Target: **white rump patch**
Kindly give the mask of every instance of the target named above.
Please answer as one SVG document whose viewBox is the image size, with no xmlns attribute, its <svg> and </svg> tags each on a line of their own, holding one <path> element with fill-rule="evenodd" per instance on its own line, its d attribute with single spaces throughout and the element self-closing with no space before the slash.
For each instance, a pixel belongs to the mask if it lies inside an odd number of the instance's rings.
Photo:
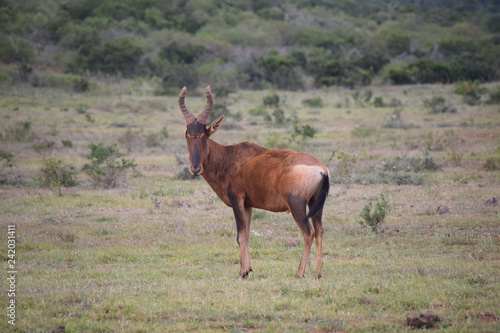
<svg viewBox="0 0 500 333">
<path fill-rule="evenodd" d="M 295 189 L 309 196 L 315 193 L 318 189 L 320 185 L 323 178 L 323 174 L 327 173 L 329 176 L 329 171 L 319 166 L 303 165 L 297 165 L 292 168 L 289 176 L 293 177 L 293 181 L 291 181 L 297 185 L 300 184 L 300 187 Z"/>
</svg>

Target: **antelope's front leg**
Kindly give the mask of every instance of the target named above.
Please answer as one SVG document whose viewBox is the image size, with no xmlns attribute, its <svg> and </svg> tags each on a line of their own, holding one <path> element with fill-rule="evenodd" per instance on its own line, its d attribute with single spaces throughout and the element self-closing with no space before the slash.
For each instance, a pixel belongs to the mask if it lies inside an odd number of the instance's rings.
<svg viewBox="0 0 500 333">
<path fill-rule="evenodd" d="M 229 194 L 230 201 L 234 212 L 237 230 L 237 237 L 236 239 L 239 245 L 240 249 L 240 272 L 237 278 L 242 279 L 248 277 L 248 275 L 252 270 L 250 262 L 249 245 L 249 239 L 251 219 L 252 209 L 251 207 L 245 207 L 244 202 L 244 198 L 238 198 L 230 189 Z"/>
<path fill-rule="evenodd" d="M 252 207 L 236 207 L 238 208 L 232 207 L 235 215 L 237 230 L 237 241 L 239 245 L 240 249 L 240 272 L 237 278 L 242 279 L 248 277 L 248 275 L 252 270 L 250 262 L 249 243 L 249 239 L 251 219 Z"/>
</svg>

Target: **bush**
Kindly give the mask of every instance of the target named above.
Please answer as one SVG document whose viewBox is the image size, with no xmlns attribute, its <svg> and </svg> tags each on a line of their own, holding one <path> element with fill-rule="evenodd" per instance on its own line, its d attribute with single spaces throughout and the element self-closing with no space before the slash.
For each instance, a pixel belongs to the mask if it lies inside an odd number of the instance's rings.
<svg viewBox="0 0 500 333">
<path fill-rule="evenodd" d="M 321 98 L 322 97 L 317 96 L 317 97 L 308 98 L 303 100 L 302 101 L 301 103 L 306 106 L 311 107 L 322 108 L 323 106 L 323 102 Z"/>
<path fill-rule="evenodd" d="M 384 120 L 381 125 L 381 128 L 400 129 L 406 129 L 417 128 L 420 126 L 419 125 L 412 123 L 406 123 L 403 119 L 401 115 L 401 111 L 397 109 L 398 110 L 394 110 L 392 116 L 389 118 Z"/>
<path fill-rule="evenodd" d="M 263 99 L 263 105 L 269 107 L 278 107 L 280 103 L 280 99 L 279 95 L 276 94 L 272 94 L 272 95 L 265 96 Z"/>
<path fill-rule="evenodd" d="M 91 86 L 90 81 L 86 77 L 78 75 L 65 74 L 61 74 L 50 72 L 45 72 L 43 73 L 39 73 L 34 75 L 32 79 L 32 85 L 35 87 L 46 87 L 55 88 L 70 89 L 75 92 L 84 92 L 89 90 Z"/>
<path fill-rule="evenodd" d="M 380 227 L 384 221 L 386 216 L 390 211 L 389 203 L 382 192 L 379 199 L 377 196 L 375 206 L 373 209 L 373 203 L 371 202 L 367 203 L 364 207 L 360 215 L 363 220 L 362 223 L 368 227 L 370 227 L 373 232 L 377 233 Z"/>
<path fill-rule="evenodd" d="M 389 184 L 401 186 L 402 185 L 423 185 L 425 181 L 425 177 L 421 173 L 416 173 L 400 171 L 392 172 L 394 171 L 375 171 L 361 174 L 357 174 L 352 178 L 355 183 L 367 185 L 368 184 Z"/>
<path fill-rule="evenodd" d="M 419 157 L 399 156 L 384 162 L 383 167 L 383 171 L 401 172 L 399 171 L 408 172 L 418 172 L 433 171 L 437 171 L 441 170 L 441 166 L 436 163 L 433 157 L 428 154 L 425 154 L 424 157 Z"/>
<path fill-rule="evenodd" d="M 338 150 L 333 150 L 331 155 L 328 161 L 333 161 L 335 165 L 335 171 L 332 175 L 332 181 L 335 183 L 343 183 L 350 182 L 352 174 L 353 167 L 357 160 L 355 156 L 348 154 Z"/>
<path fill-rule="evenodd" d="M 77 172 L 74 166 L 63 163 L 60 159 L 53 157 L 42 157 L 43 166 L 40 170 L 41 174 L 41 179 L 44 185 L 49 187 L 52 191 L 56 192 L 60 196 L 62 196 L 62 187 L 67 187 L 76 186 L 76 178 Z"/>
<path fill-rule="evenodd" d="M 409 71 L 413 77 L 413 80 L 419 83 L 447 83 L 452 81 L 452 75 L 449 67 L 445 64 L 424 59 L 421 59 L 407 67 Z"/>
<path fill-rule="evenodd" d="M 32 127 L 32 125 L 30 121 L 26 121 L 22 122 L 18 122 L 13 126 L 11 126 L 6 129 L 1 137 L 5 140 L 18 141 L 24 141 L 28 139 L 30 135 Z"/>
<path fill-rule="evenodd" d="M 263 79 L 279 89 L 296 90 L 303 88 L 303 82 L 296 68 L 297 67 L 293 58 L 291 58 L 280 56 L 277 52 L 273 52 L 270 54 L 257 59 L 257 64 L 261 69 L 264 75 Z"/>
<path fill-rule="evenodd" d="M 177 42 L 173 42 L 168 45 L 164 47 L 160 50 L 158 54 L 160 58 L 163 58 L 174 64 L 178 63 L 191 64 L 195 63 L 200 56 L 205 52 L 205 48 L 201 45 L 187 44 L 178 44 Z"/>
<path fill-rule="evenodd" d="M 453 77 L 453 81 L 472 81 L 476 80 L 483 81 L 491 81 L 497 78 L 496 72 L 497 72 L 496 68 L 492 67 L 485 59 L 480 56 L 473 54 L 463 54 L 454 59 L 450 64 L 450 69 Z"/>
<path fill-rule="evenodd" d="M 485 162 L 482 166 L 481 169 L 487 171 L 496 171 L 500 170 L 500 157 L 488 157 Z"/>
<path fill-rule="evenodd" d="M 488 104 L 500 104 L 500 86 L 496 86 L 489 94 L 489 99 L 485 102 Z"/>
<path fill-rule="evenodd" d="M 275 109 L 272 114 L 275 123 L 279 125 L 284 125 L 287 121 L 284 111 L 281 109 Z"/>
<path fill-rule="evenodd" d="M 90 153 L 87 157 L 90 161 L 90 163 L 84 165 L 83 169 L 89 176 L 92 180 L 95 186 L 102 186 L 105 188 L 112 188 L 120 186 L 123 182 L 129 168 L 134 170 L 137 165 L 134 159 L 126 159 L 122 157 L 126 155 L 119 152 L 115 145 L 105 146 L 101 143 L 96 144 L 92 143 L 89 145 Z"/>
<path fill-rule="evenodd" d="M 297 136 L 301 136 L 304 141 L 308 138 L 313 138 L 318 131 L 316 128 L 312 127 L 309 125 L 298 125 L 298 121 L 297 117 L 292 119 L 293 127 L 293 133 L 292 137 L 294 138 Z"/>
<path fill-rule="evenodd" d="M 379 97 L 375 97 L 374 102 L 374 107 L 385 107 L 385 104 L 382 97 L 378 96 Z"/>
<path fill-rule="evenodd" d="M 156 90 L 154 94 L 161 95 L 177 95 L 180 87 L 186 86 L 193 90 L 194 90 L 198 87 L 200 83 L 198 74 L 194 65 L 190 64 L 172 64 L 166 63 L 162 68 L 158 70 L 161 76 L 161 81 Z"/>
<path fill-rule="evenodd" d="M 424 100 L 424 106 L 428 109 L 429 109 L 431 113 L 456 113 L 457 109 L 454 103 L 440 96 L 434 96 L 430 99 L 428 99 Z"/>
<path fill-rule="evenodd" d="M 126 77 L 131 77 L 136 74 L 139 61 L 143 53 L 142 48 L 135 44 L 131 38 L 127 37 L 120 37 L 114 41 L 100 45 L 96 45 L 89 49 L 82 50 L 68 65 L 68 70 L 73 73 L 81 74 L 87 70 L 91 72 L 109 74 L 113 75 L 120 74 Z"/>
<path fill-rule="evenodd" d="M 463 81 L 456 84 L 454 92 L 458 94 L 463 96 L 463 101 L 467 104 L 472 106 L 480 104 L 482 95 L 487 94 L 487 89 L 481 85 L 479 81 Z"/>
<path fill-rule="evenodd" d="M 0 150 L 0 161 L 2 161 L 2 168 L 6 168 L 7 167 L 11 168 L 16 165 L 14 158 L 14 156 L 12 153 L 2 150 Z"/>
<path fill-rule="evenodd" d="M 201 179 L 201 177 L 193 176 L 190 172 L 188 167 L 185 167 L 184 169 L 179 172 L 176 176 L 176 179 L 183 180 L 196 180 Z"/>
</svg>

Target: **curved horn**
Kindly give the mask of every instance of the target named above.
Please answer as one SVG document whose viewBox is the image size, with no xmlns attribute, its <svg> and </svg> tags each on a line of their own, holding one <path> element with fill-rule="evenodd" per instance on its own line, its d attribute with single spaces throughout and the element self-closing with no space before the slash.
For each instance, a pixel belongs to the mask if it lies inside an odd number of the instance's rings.
<svg viewBox="0 0 500 333">
<path fill-rule="evenodd" d="M 181 110 L 186 120 L 186 124 L 188 125 L 192 123 L 196 120 L 194 116 L 187 108 L 185 104 L 185 97 L 187 89 L 186 87 L 183 87 L 179 95 L 178 103 Z"/>
<path fill-rule="evenodd" d="M 207 101 L 205 108 L 200 114 L 197 119 L 198 123 L 206 124 L 207 119 L 209 115 L 212 110 L 213 104 L 213 96 L 212 94 L 210 84 L 205 90 Z"/>
</svg>

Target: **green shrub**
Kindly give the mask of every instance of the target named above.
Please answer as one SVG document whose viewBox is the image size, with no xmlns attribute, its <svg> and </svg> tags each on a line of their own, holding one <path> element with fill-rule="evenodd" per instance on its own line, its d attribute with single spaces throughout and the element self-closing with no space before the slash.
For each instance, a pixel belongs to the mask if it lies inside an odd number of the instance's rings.
<svg viewBox="0 0 500 333">
<path fill-rule="evenodd" d="M 422 157 L 418 157 L 414 156 L 412 157 L 404 155 L 405 156 L 399 156 L 386 161 L 383 164 L 383 171 L 400 172 L 414 172 L 439 171 L 441 170 L 441 166 L 435 162 L 434 158 L 428 154 L 426 154 Z"/>
<path fill-rule="evenodd" d="M 71 148 L 73 147 L 73 142 L 70 140 L 61 140 L 61 144 L 64 146 L 62 147 Z"/>
<path fill-rule="evenodd" d="M 394 84 L 399 85 L 411 84 L 415 83 L 414 80 L 411 75 L 407 70 L 406 68 L 404 68 L 400 69 L 390 70 L 388 77 L 390 81 Z"/>
<path fill-rule="evenodd" d="M 458 82 L 455 86 L 455 93 L 463 96 L 463 101 L 467 104 L 472 106 L 480 104 L 482 95 L 487 94 L 487 89 L 481 85 L 479 81 L 464 81 Z"/>
<path fill-rule="evenodd" d="M 201 178 L 199 177 L 193 176 L 190 172 L 188 167 L 185 167 L 184 169 L 179 172 L 176 176 L 176 179 L 183 180 L 197 180 Z"/>
<path fill-rule="evenodd" d="M 366 138 L 375 134 L 376 133 L 376 129 L 372 127 L 355 127 L 351 132 L 351 136 L 357 138 Z"/>
<path fill-rule="evenodd" d="M 440 96 L 434 96 L 430 99 L 425 99 L 424 102 L 424 106 L 428 109 L 429 109 L 431 113 L 456 113 L 457 109 L 454 103 Z"/>
<path fill-rule="evenodd" d="M 331 156 L 328 160 L 333 162 L 335 166 L 335 172 L 332 173 L 332 182 L 337 183 L 345 183 L 351 181 L 352 173 L 354 165 L 357 161 L 356 157 L 343 152 L 338 150 L 332 150 Z"/>
<path fill-rule="evenodd" d="M 172 63 L 180 63 L 191 64 L 195 63 L 200 56 L 205 52 L 204 46 L 200 45 L 188 44 L 190 43 L 182 44 L 178 43 L 174 41 L 168 45 L 163 47 L 158 53 L 159 57 L 167 60 Z"/>
<path fill-rule="evenodd" d="M 175 64 L 167 63 L 157 70 L 161 78 L 160 83 L 157 87 L 155 93 L 157 95 L 177 95 L 179 91 L 179 87 L 186 86 L 193 90 L 199 86 L 200 82 L 196 67 L 192 64 L 179 63 Z"/>
<path fill-rule="evenodd" d="M 364 206 L 360 215 L 363 220 L 362 223 L 371 229 L 374 233 L 378 232 L 387 215 L 390 211 L 389 203 L 382 192 L 379 199 L 377 196 L 375 206 L 374 208 L 372 202 L 368 203 Z"/>
<path fill-rule="evenodd" d="M 389 184 L 401 186 L 402 185 L 423 185 L 425 181 L 424 175 L 418 173 L 399 171 L 374 171 L 370 172 L 358 174 L 352 177 L 354 183 L 367 185 L 372 184 Z"/>
<path fill-rule="evenodd" d="M 500 170 L 500 157 L 488 157 L 481 167 L 482 170 L 489 171 L 496 171 Z"/>
<path fill-rule="evenodd" d="M 323 107 L 323 102 L 321 98 L 322 97 L 317 96 L 317 97 L 308 98 L 303 100 L 302 101 L 301 103 L 306 106 L 310 107 L 314 107 L 319 108 Z"/>
<path fill-rule="evenodd" d="M 378 96 L 379 97 L 375 97 L 374 102 L 374 107 L 385 107 L 385 104 L 382 97 Z"/>
<path fill-rule="evenodd" d="M 449 67 L 445 64 L 428 60 L 426 59 L 421 59 L 416 62 L 411 64 L 407 66 L 408 71 L 412 74 L 414 81 L 421 83 L 447 83 L 452 81 L 452 75 Z"/>
<path fill-rule="evenodd" d="M 28 139 L 31 133 L 32 125 L 30 121 L 24 121 L 22 122 L 17 122 L 14 126 L 10 126 L 6 128 L 1 137 L 5 140 L 16 141 L 24 141 Z"/>
<path fill-rule="evenodd" d="M 272 94 L 272 95 L 265 96 L 263 99 L 263 105 L 269 107 L 278 107 L 280 103 L 280 99 L 279 95 L 276 94 Z"/>
<path fill-rule="evenodd" d="M 84 165 L 83 169 L 92 180 L 95 186 L 102 186 L 105 188 L 113 188 L 121 185 L 125 179 L 128 169 L 133 169 L 134 171 L 137 165 L 134 159 L 126 159 L 122 157 L 126 155 L 119 152 L 115 145 L 105 146 L 101 143 L 96 144 L 92 143 L 89 145 L 90 153 L 86 158 L 91 162 Z"/>
<path fill-rule="evenodd" d="M 308 138 L 313 138 L 318 131 L 316 128 L 312 127 L 309 125 L 298 125 L 298 119 L 294 118 L 292 122 L 293 122 L 293 137 L 300 136 L 301 136 L 304 141 Z"/>
<path fill-rule="evenodd" d="M 40 170 L 42 183 L 60 196 L 62 196 L 62 187 L 67 187 L 76 186 L 77 181 L 76 180 L 77 171 L 74 166 L 63 163 L 60 159 L 53 157 L 42 157 L 43 166 Z"/>
<path fill-rule="evenodd" d="M 397 109 L 398 110 L 395 110 L 390 118 L 384 119 L 381 125 L 381 128 L 400 129 L 404 129 L 419 128 L 419 125 L 412 123 L 406 123 L 403 119 L 401 115 L 401 111 Z"/>
<path fill-rule="evenodd" d="M 272 114 L 275 123 L 279 125 L 284 125 L 287 121 L 284 111 L 281 109 L 275 109 Z"/>
<path fill-rule="evenodd" d="M 254 108 L 249 110 L 249 114 L 253 116 L 256 116 L 269 117 L 269 113 L 268 112 L 264 106 L 258 106 Z"/>
<path fill-rule="evenodd" d="M 92 47 L 82 49 L 68 65 L 68 71 L 77 74 L 81 74 L 87 71 L 115 75 L 122 75 L 126 77 L 131 77 L 138 72 L 138 65 L 143 52 L 142 48 L 136 44 L 132 38 L 124 36 L 116 39 L 112 42 L 105 43 L 104 45 L 92 45 Z"/>
<path fill-rule="evenodd" d="M 162 141 L 162 137 L 160 133 L 154 132 L 156 133 L 150 133 L 145 136 L 145 140 L 144 141 L 147 148 L 148 146 L 148 148 L 160 146 L 160 145 Z"/>
<path fill-rule="evenodd" d="M 267 55 L 263 56 L 254 60 L 249 60 L 238 65 L 237 69 L 240 74 L 239 79 L 239 86 L 248 89 L 263 89 L 274 88 L 288 90 L 296 90 L 301 89 L 305 86 L 299 71 L 299 67 L 294 57 L 283 56 L 279 55 L 277 51 L 272 51 Z"/>
<path fill-rule="evenodd" d="M 497 72 L 495 67 L 491 65 L 482 57 L 473 53 L 467 53 L 459 56 L 454 59 L 449 65 L 451 73 L 452 73 L 453 81 L 491 81 L 497 78 Z"/>
<path fill-rule="evenodd" d="M 489 98 L 486 103 L 489 104 L 500 104 L 500 86 L 496 86 L 494 89 L 489 92 Z"/>
<path fill-rule="evenodd" d="M 219 103 L 215 103 L 213 106 L 212 111 L 209 116 L 208 121 L 209 124 L 211 122 L 220 116 L 223 115 L 226 117 L 227 117 L 231 116 L 230 112 L 226 105 L 224 104 Z"/>
<path fill-rule="evenodd" d="M 16 165 L 13 154 L 7 151 L 1 150 L 0 151 L 0 160 L 2 163 L 2 168 L 6 168 L 7 167 L 11 168 Z"/>
</svg>

